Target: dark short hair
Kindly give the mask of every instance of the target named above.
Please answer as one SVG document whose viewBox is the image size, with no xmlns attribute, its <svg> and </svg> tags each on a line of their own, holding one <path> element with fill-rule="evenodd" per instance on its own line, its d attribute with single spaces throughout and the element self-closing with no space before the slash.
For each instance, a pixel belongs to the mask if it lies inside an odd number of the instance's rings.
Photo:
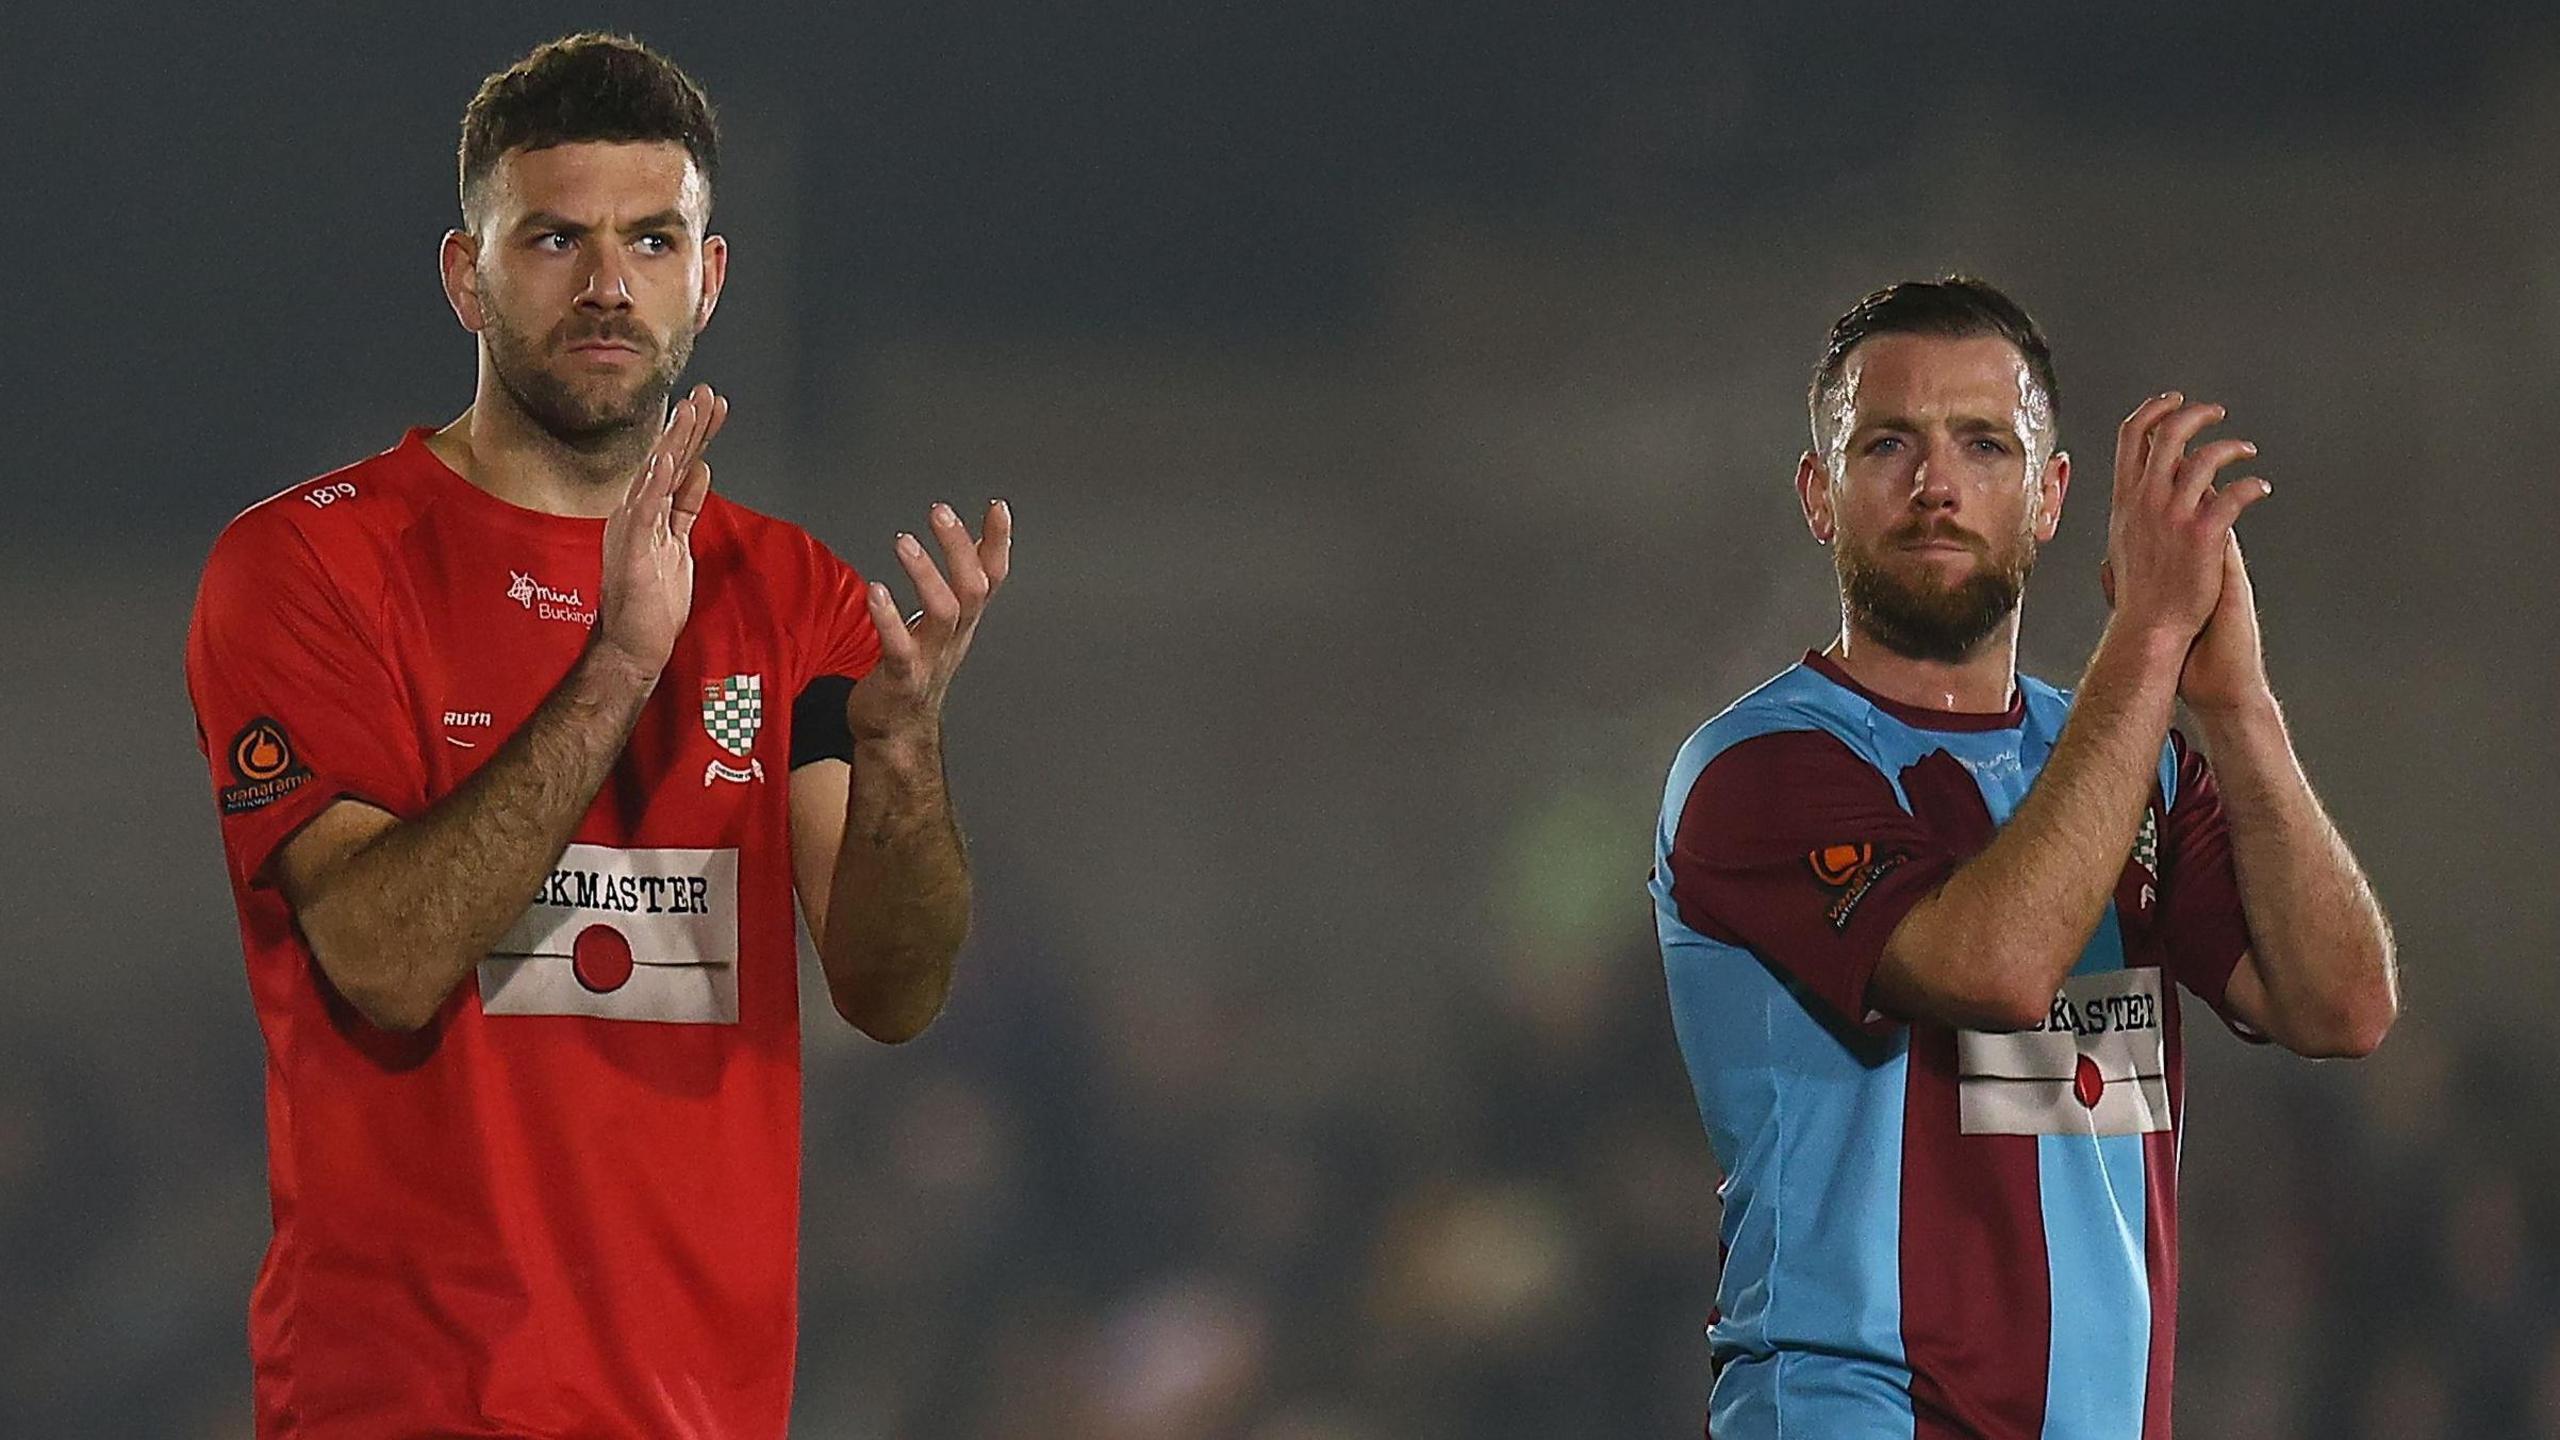
<svg viewBox="0 0 2560 1440">
<path fill-rule="evenodd" d="M 464 112 L 459 149 L 459 195 L 466 218 L 471 213 L 475 194 L 502 156 L 517 149 L 536 150 L 573 142 L 670 142 L 684 145 L 708 186 L 718 170 L 718 130 L 713 110 L 702 88 L 672 61 L 631 37 L 584 31 L 549 41 L 483 82 Z"/>
<path fill-rule="evenodd" d="M 2049 346 L 2038 325 L 2017 302 L 1996 287 L 1976 277 L 1952 273 L 1935 280 L 1902 282 L 1876 291 L 1861 299 L 1835 322 L 1809 388 L 1807 403 L 1818 428 L 1826 396 L 1840 379 L 1851 354 L 1862 342 L 1882 334 L 1919 334 L 1951 338 L 1996 337 L 2010 342 L 2025 360 L 2058 425 L 2060 411 L 2059 394 Z"/>
</svg>

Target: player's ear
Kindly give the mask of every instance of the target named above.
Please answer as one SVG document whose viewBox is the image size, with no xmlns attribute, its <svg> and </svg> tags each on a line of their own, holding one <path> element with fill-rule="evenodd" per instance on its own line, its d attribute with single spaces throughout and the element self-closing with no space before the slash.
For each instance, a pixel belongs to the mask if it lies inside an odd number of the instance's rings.
<svg viewBox="0 0 2560 1440">
<path fill-rule="evenodd" d="M 2040 492 L 2036 537 L 2039 544 L 2050 542 L 2057 532 L 2064 501 L 2069 487 L 2071 464 L 2068 452 L 2057 449 L 2046 463 L 2039 481 Z"/>
<path fill-rule="evenodd" d="M 1836 522 L 1831 498 L 1828 468 L 1814 450 L 1808 449 L 1802 453 L 1796 478 L 1796 487 L 1807 528 L 1818 542 L 1828 546 L 1836 536 Z"/>
<path fill-rule="evenodd" d="M 449 303 L 464 329 L 476 334 L 484 328 L 485 322 L 478 285 L 477 266 L 478 240 L 463 229 L 447 230 L 441 244 L 439 258 L 442 284 Z"/>
<path fill-rule="evenodd" d="M 697 331 L 709 323 L 724 285 L 728 248 L 724 235 L 706 235 L 702 243 L 703 271 L 703 286 L 695 323 Z"/>
</svg>

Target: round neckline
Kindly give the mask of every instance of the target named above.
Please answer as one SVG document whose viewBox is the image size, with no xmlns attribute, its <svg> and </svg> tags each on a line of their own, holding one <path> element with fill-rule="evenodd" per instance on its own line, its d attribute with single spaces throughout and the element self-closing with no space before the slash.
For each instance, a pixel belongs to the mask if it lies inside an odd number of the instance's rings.
<svg viewBox="0 0 2560 1440">
<path fill-rule="evenodd" d="M 1818 651 L 1807 650 L 1803 664 L 1825 678 L 1855 694 L 1893 718 L 1914 728 L 1958 732 L 1983 732 L 2016 728 L 2025 718 L 2025 694 L 2023 685 L 2013 682 L 2011 703 L 2003 712 L 1936 711 L 1895 700 L 1872 691 L 1855 680 L 1836 660 Z"/>
<path fill-rule="evenodd" d="M 605 518 L 560 515 L 526 508 L 490 493 L 454 469 L 426 443 L 435 427 L 417 426 L 406 431 L 399 450 L 413 453 L 413 462 L 429 476 L 447 501 L 467 511 L 473 519 L 538 540 L 556 543 L 575 542 L 591 546 L 598 542 L 606 522 Z"/>
</svg>

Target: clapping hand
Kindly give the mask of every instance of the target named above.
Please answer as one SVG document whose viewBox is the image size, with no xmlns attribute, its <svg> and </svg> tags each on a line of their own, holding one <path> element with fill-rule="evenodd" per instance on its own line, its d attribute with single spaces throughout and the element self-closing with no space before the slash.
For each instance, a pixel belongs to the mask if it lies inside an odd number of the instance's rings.
<svg viewBox="0 0 2560 1440">
<path fill-rule="evenodd" d="M 975 538 L 949 505 L 934 505 L 928 526 L 943 558 L 940 566 L 915 535 L 900 533 L 894 548 L 915 589 L 921 609 L 912 619 L 901 620 L 889 587 L 876 581 L 868 585 L 867 608 L 881 640 L 878 665 L 854 687 L 847 703 L 847 720 L 854 740 L 913 740 L 938 744 L 942 707 L 954 674 L 967 654 L 983 611 L 1008 574 L 1012 525 L 1009 506 L 994 500 L 985 511 L 982 537 Z"/>
</svg>

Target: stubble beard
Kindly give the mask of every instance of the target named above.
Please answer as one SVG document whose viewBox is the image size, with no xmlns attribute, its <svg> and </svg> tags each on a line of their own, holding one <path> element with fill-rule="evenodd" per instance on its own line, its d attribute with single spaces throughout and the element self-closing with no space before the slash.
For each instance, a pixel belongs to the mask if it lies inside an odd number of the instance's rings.
<svg viewBox="0 0 2560 1440">
<path fill-rule="evenodd" d="M 2033 536 L 2025 534 L 1983 556 L 1971 573 L 1950 584 L 1908 580 L 1876 556 L 1844 539 L 1834 547 L 1835 566 L 1850 623 L 1890 651 L 1910 659 L 1952 664 L 1966 660 L 2015 613 L 2038 555 Z M 1912 537 L 1905 533 L 1888 537 L 1885 544 L 1897 544 Z"/>
<path fill-rule="evenodd" d="M 691 328 L 674 331 L 662 346 L 636 320 L 566 320 L 538 339 L 528 336 L 501 315 L 492 313 L 482 331 L 495 379 L 519 411 L 554 441 L 580 455 L 600 458 L 643 447 L 664 425 L 667 402 L 693 348 L 695 333 Z M 571 345 L 598 338 L 611 338 L 637 346 L 648 363 L 624 386 L 615 386 L 607 375 L 585 384 L 573 382 L 556 369 Z"/>
</svg>

